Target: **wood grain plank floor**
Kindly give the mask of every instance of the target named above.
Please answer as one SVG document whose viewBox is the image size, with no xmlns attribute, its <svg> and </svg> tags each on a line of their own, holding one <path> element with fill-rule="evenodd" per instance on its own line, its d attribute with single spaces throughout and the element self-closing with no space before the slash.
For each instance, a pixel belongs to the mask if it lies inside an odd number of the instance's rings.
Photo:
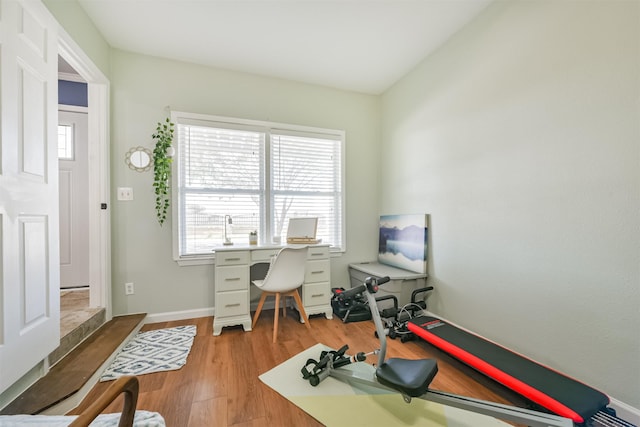
<svg viewBox="0 0 640 427">
<path fill-rule="evenodd" d="M 138 409 L 161 412 L 170 427 L 207 427 L 320 426 L 321 424 L 261 382 L 258 376 L 307 348 L 320 342 L 336 349 L 347 343 L 351 352 L 370 351 L 378 347 L 378 342 L 374 335 L 374 327 L 371 321 L 344 324 L 338 319 L 328 320 L 323 317 L 311 317 L 309 330 L 297 321 L 297 315 L 294 311 L 281 321 L 278 342 L 272 344 L 273 310 L 266 310 L 252 332 L 244 332 L 241 327 L 226 327 L 218 338 L 212 335 L 212 317 L 144 325 L 142 331 L 193 324 L 197 326 L 197 334 L 186 365 L 180 370 L 139 376 L 140 386 Z M 422 358 L 438 359 L 439 373 L 431 384 L 431 388 L 491 401 L 525 406 L 525 402 L 513 392 L 492 381 L 421 340 L 402 343 L 398 340 L 388 340 L 387 357 Z M 78 413 L 107 388 L 110 383 L 98 383 L 73 413 Z M 121 410 L 122 402 L 119 398 L 105 412 L 117 412 Z"/>
</svg>

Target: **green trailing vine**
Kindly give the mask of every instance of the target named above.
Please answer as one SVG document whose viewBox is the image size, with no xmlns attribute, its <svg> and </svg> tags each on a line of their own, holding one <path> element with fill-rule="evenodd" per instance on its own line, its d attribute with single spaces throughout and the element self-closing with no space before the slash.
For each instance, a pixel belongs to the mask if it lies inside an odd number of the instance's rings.
<svg viewBox="0 0 640 427">
<path fill-rule="evenodd" d="M 153 185 L 156 197 L 155 202 L 157 220 L 161 226 L 165 222 L 170 202 L 170 191 L 171 171 L 172 157 L 168 154 L 168 150 L 174 150 L 171 146 L 173 139 L 174 125 L 168 117 L 164 123 L 158 121 L 156 132 L 151 136 L 157 141 L 153 153 L 154 179 Z"/>
</svg>

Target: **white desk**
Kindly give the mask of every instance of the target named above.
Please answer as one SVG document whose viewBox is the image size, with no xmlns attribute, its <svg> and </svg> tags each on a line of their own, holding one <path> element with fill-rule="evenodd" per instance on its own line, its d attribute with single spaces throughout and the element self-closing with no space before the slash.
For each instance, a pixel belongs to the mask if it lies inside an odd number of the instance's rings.
<svg viewBox="0 0 640 427">
<path fill-rule="evenodd" d="M 412 292 L 417 289 L 425 287 L 427 277 L 427 273 L 417 273 L 376 262 L 365 262 L 361 263 L 349 264 L 349 269 L 351 282 L 351 286 L 354 287 L 363 284 L 366 278 L 370 276 L 377 278 L 388 276 L 391 280 L 387 283 L 382 285 L 379 290 L 379 296 L 388 295 L 394 295 L 398 300 L 399 306 L 403 306 L 410 302 Z"/>
<path fill-rule="evenodd" d="M 215 248 L 215 310 L 213 322 L 213 336 L 219 336 L 224 326 L 242 325 L 245 332 L 251 330 L 250 299 L 250 266 L 259 263 L 269 263 L 283 246 L 230 246 Z M 329 245 L 311 245 L 309 249 L 306 265 L 305 280 L 302 286 L 302 301 L 308 315 L 323 313 L 327 319 L 331 319 L 333 315 L 331 304 L 330 268 Z"/>
</svg>

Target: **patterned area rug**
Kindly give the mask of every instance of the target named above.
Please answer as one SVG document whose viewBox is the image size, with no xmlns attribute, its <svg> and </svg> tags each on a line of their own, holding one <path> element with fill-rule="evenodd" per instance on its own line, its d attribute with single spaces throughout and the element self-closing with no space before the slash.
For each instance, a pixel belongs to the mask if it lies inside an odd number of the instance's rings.
<svg viewBox="0 0 640 427">
<path fill-rule="evenodd" d="M 510 425 L 491 417 L 415 398 L 407 405 L 400 394 L 385 392 L 378 389 L 354 387 L 329 376 L 316 387 L 312 387 L 309 382 L 303 379 L 300 371 L 309 358 L 317 359 L 321 351 L 329 348 L 321 344 L 317 344 L 286 361 L 260 376 L 260 380 L 326 426 L 361 426 L 365 427 L 385 426 L 473 427 L 506 427 Z M 359 363 L 345 367 L 358 371 L 374 369 L 370 364 Z"/>
<path fill-rule="evenodd" d="M 141 332 L 119 352 L 112 364 L 108 367 L 100 378 L 100 382 L 113 380 L 123 375 L 139 375 L 163 371 L 175 370 L 179 369 L 185 364 L 196 334 L 196 325 L 190 325 L 178 327 Z"/>
</svg>

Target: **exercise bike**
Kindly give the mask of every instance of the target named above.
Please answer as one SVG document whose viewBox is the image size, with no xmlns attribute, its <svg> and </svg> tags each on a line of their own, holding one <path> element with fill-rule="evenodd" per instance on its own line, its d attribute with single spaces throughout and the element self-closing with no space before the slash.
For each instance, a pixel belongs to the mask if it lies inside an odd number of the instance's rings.
<svg viewBox="0 0 640 427">
<path fill-rule="evenodd" d="M 380 344 L 380 348 L 368 353 L 360 352 L 352 356 L 346 355 L 349 346 L 345 345 L 336 351 L 323 351 L 318 360 L 309 359 L 301 370 L 302 376 L 313 386 L 318 386 L 322 381 L 330 376 L 353 385 L 361 385 L 392 392 L 399 392 L 407 404 L 414 398 L 418 398 L 453 407 L 513 422 L 525 424 L 534 427 L 573 427 L 573 420 L 555 415 L 472 398 L 429 389 L 429 385 L 438 371 L 436 359 L 423 359 L 413 360 L 398 358 L 385 359 L 386 351 L 386 334 L 374 296 L 379 286 L 389 281 L 389 277 L 377 278 L 368 277 L 361 286 L 344 291 L 347 296 L 362 293 L 366 295 Z M 357 371 L 342 368 L 353 363 L 362 363 L 370 355 L 377 355 L 377 364 L 375 370 Z"/>
</svg>

